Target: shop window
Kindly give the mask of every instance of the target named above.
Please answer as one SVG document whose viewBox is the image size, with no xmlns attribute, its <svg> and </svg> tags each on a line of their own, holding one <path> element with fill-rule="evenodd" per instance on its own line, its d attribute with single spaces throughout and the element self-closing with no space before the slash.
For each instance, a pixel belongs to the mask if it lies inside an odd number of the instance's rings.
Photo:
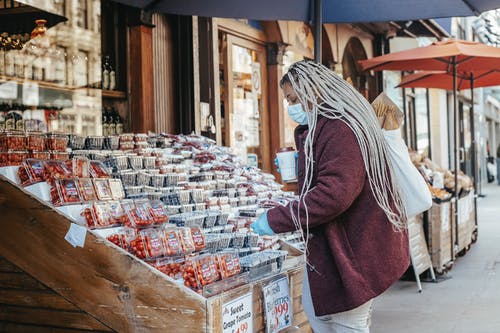
<svg viewBox="0 0 500 333">
<path fill-rule="evenodd" d="M 87 0 L 81 0 L 76 2 L 77 6 L 77 11 L 76 20 L 77 26 L 81 28 L 86 29 L 88 28 L 88 17 Z"/>
<path fill-rule="evenodd" d="M 78 87 L 83 87 L 87 86 L 88 82 L 88 76 L 89 72 L 88 63 L 88 53 L 80 50 L 76 54 L 73 59 L 74 73 L 74 85 Z"/>
<path fill-rule="evenodd" d="M 416 88 L 415 91 L 415 113 L 416 147 L 419 152 L 428 155 L 429 147 L 429 125 L 428 127 L 429 119 L 429 111 L 427 105 L 427 93 L 426 89 L 422 88 Z"/>
</svg>

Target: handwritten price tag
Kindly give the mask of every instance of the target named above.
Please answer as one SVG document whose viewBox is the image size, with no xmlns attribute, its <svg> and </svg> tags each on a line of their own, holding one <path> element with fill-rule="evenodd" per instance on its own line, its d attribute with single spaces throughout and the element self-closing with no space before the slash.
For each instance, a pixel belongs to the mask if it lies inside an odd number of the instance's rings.
<svg viewBox="0 0 500 333">
<path fill-rule="evenodd" d="M 283 277 L 269 283 L 263 287 L 263 292 L 265 309 L 266 323 L 266 333 L 275 333 L 287 327 L 291 326 L 293 313 L 292 309 L 291 300 L 289 293 L 288 277 Z"/>
</svg>

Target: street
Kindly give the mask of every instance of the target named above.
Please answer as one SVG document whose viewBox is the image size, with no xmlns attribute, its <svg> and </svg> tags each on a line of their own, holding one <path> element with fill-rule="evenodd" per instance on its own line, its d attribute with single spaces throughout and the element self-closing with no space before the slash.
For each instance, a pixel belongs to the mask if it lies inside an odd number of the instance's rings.
<svg viewBox="0 0 500 333">
<path fill-rule="evenodd" d="M 418 294 L 415 282 L 400 281 L 376 300 L 372 320 L 372 333 L 500 333 L 500 187 L 494 183 L 483 187 L 483 193 L 487 196 L 479 199 L 478 204 L 479 235 L 477 243 L 473 244 L 470 251 L 463 257 L 457 259 L 452 270 L 448 274 L 449 279 L 436 283 L 423 283 L 423 292 Z"/>
</svg>

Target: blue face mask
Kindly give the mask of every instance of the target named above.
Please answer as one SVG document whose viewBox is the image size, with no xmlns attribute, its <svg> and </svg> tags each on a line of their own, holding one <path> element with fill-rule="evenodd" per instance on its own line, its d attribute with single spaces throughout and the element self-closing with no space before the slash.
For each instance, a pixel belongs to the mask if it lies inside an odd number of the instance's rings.
<svg viewBox="0 0 500 333">
<path fill-rule="evenodd" d="M 309 123 L 308 122 L 307 114 L 303 109 L 301 103 L 299 103 L 292 105 L 288 105 L 288 109 L 287 109 L 289 117 L 294 121 L 301 125 L 305 125 Z"/>
</svg>

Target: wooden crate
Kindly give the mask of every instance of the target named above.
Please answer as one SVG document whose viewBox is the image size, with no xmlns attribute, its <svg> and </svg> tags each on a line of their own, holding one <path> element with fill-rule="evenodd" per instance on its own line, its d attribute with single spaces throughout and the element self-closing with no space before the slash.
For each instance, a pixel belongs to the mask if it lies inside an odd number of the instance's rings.
<svg viewBox="0 0 500 333">
<path fill-rule="evenodd" d="M 475 227 L 474 216 L 474 193 L 471 191 L 468 195 L 464 197 L 459 199 L 458 204 L 458 219 L 457 223 L 458 233 L 458 246 L 456 252 L 461 252 L 461 254 L 465 254 L 469 247 L 472 242 L 472 233 Z"/>
<path fill-rule="evenodd" d="M 0 295 L 0 331 L 17 332 L 84 332 L 219 332 L 217 321 L 222 311 L 218 305 L 249 290 L 254 292 L 255 327 L 263 331 L 263 321 L 259 282 L 240 287 L 215 297 L 207 299 L 188 289 L 121 249 L 104 240 L 91 232 L 87 233 L 84 248 L 74 248 L 64 238 L 71 224 L 67 218 L 9 182 L 0 175 L 0 215 L 3 221 L 0 236 L 0 256 L 5 258 L 0 264 L 6 272 L 0 272 L 0 286 L 4 293 Z M 294 306 L 294 324 L 309 330 L 307 320 L 300 304 L 302 269 L 295 267 L 283 273 L 289 277 Z M 17 296 L 13 289 L 22 291 Z"/>
<path fill-rule="evenodd" d="M 443 273 L 451 264 L 453 260 L 453 248 L 454 250 L 453 242 L 451 220 L 452 211 L 450 202 L 445 202 L 440 204 L 434 203 L 428 213 L 428 229 L 427 231 L 428 247 L 434 269 L 439 273 Z"/>
</svg>

